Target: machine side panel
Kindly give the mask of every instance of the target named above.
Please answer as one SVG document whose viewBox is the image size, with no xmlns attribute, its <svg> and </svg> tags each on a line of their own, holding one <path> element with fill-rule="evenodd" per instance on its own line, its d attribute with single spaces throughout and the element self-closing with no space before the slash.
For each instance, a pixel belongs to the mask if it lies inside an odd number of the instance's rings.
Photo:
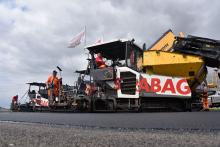
<svg viewBox="0 0 220 147">
<path fill-rule="evenodd" d="M 186 79 L 177 77 L 162 76 L 158 75 L 154 75 L 144 74 L 144 73 L 140 75 L 139 86 L 140 95 L 146 97 L 165 97 L 186 98 L 190 98 L 191 96 L 191 91 Z"/>
</svg>

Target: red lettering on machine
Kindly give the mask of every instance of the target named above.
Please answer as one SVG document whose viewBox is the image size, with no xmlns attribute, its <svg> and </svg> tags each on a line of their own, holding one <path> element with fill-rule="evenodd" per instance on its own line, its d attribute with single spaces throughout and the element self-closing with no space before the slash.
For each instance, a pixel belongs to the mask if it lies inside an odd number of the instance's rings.
<svg viewBox="0 0 220 147">
<path fill-rule="evenodd" d="M 150 78 L 141 77 L 139 82 L 137 82 L 137 85 L 139 85 L 139 91 L 153 92 L 158 93 L 164 94 L 181 95 L 189 95 L 191 92 L 190 87 L 189 87 L 187 82 L 186 79 L 181 79 L 181 78 L 173 80 L 174 79 L 168 78 L 162 78 L 162 79 L 154 77 Z"/>
</svg>

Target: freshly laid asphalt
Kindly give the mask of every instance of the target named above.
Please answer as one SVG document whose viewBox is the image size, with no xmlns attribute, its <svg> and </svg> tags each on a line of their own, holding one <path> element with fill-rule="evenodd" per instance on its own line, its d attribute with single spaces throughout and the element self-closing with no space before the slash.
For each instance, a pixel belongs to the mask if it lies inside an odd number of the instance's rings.
<svg viewBox="0 0 220 147">
<path fill-rule="evenodd" d="M 0 112 L 0 121 L 24 122 L 33 123 L 49 124 L 60 125 L 81 126 L 86 127 L 111 128 L 147 129 L 159 129 L 164 130 L 169 129 L 180 130 L 178 129 L 189 130 L 220 130 L 220 112 L 216 111 L 217 112 L 171 112 L 149 113 L 39 113 L 33 112 L 35 113 L 27 112 Z"/>
</svg>

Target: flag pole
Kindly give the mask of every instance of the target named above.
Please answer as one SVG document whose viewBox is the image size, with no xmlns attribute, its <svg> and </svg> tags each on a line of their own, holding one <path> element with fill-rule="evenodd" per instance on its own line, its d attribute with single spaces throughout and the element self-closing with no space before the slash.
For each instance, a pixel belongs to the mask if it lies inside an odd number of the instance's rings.
<svg viewBox="0 0 220 147">
<path fill-rule="evenodd" d="M 104 40 L 104 36 L 102 32 L 102 40 L 101 40 L 103 44 Z"/>
<path fill-rule="evenodd" d="M 85 27 L 85 35 L 84 46 L 84 50 L 86 47 L 86 37 L 87 33 L 86 28 L 86 24 Z"/>
</svg>

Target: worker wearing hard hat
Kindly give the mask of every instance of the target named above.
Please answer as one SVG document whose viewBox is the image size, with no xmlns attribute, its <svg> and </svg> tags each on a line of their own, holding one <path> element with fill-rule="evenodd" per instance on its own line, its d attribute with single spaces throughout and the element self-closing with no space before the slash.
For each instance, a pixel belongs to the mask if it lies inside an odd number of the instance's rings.
<svg viewBox="0 0 220 147">
<path fill-rule="evenodd" d="M 18 95 L 16 95 L 12 97 L 12 102 L 13 104 L 17 104 L 18 99 Z"/>
<path fill-rule="evenodd" d="M 103 62 L 102 54 L 100 53 L 98 53 L 96 59 L 95 60 L 98 67 L 99 68 L 101 69 L 106 67 L 106 65 L 104 61 Z"/>
<path fill-rule="evenodd" d="M 12 97 L 11 110 L 17 110 L 18 106 L 17 108 L 18 104 L 18 95 L 16 95 Z"/>
<path fill-rule="evenodd" d="M 52 89 L 52 93 L 53 95 L 51 96 L 58 97 L 59 95 L 59 93 L 61 81 L 63 79 L 58 79 L 57 75 L 57 71 L 55 69 L 52 74 L 52 75 L 49 76 L 47 82 L 46 82 L 48 90 L 48 94 L 49 98 L 51 95 L 51 91 Z"/>
<path fill-rule="evenodd" d="M 209 111 L 208 95 L 208 88 L 206 83 L 203 83 L 202 86 L 202 97 L 203 111 Z"/>
</svg>

